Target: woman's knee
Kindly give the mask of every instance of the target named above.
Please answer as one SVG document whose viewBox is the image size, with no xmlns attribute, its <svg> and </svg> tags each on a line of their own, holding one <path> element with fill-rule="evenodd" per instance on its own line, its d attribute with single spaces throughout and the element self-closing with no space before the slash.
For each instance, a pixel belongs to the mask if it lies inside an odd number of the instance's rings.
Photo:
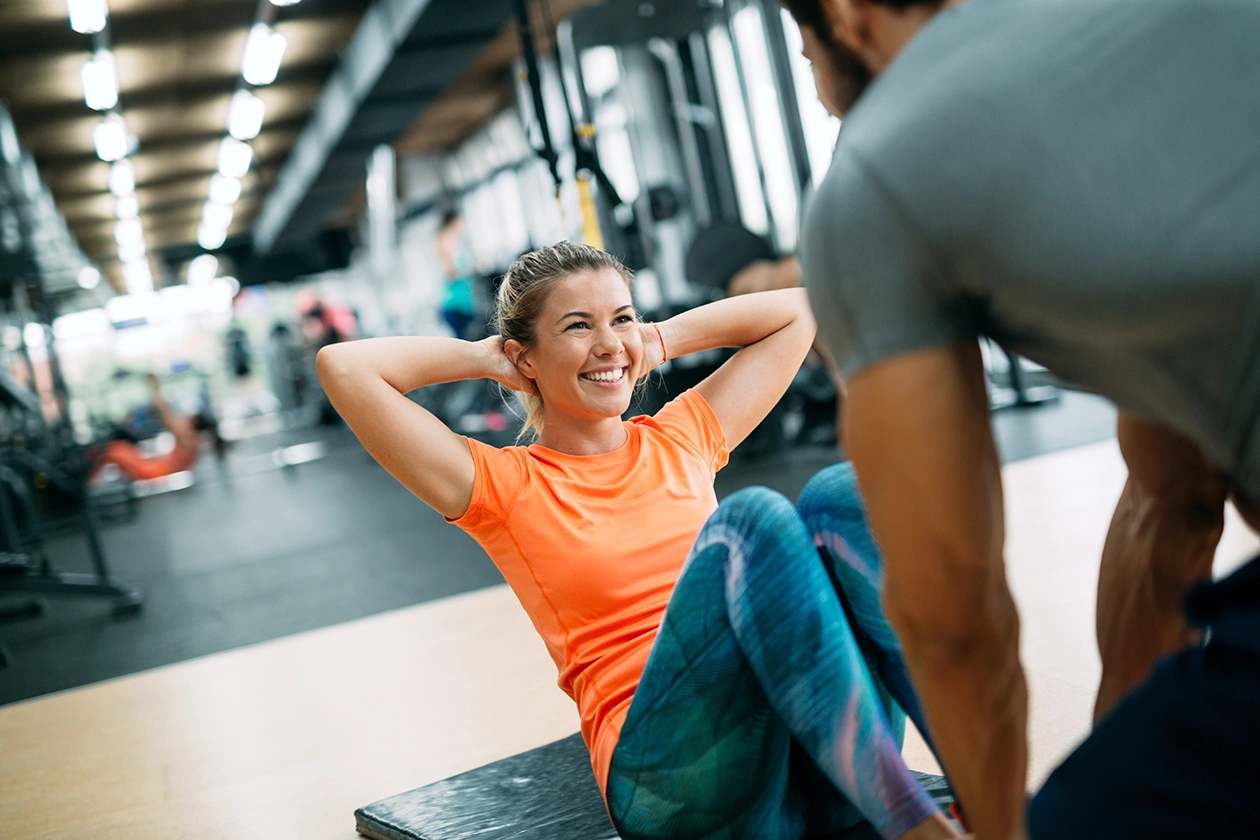
<svg viewBox="0 0 1260 840">
<path fill-rule="evenodd" d="M 752 562 L 778 554 L 783 548 L 812 545 L 795 507 L 782 494 L 764 487 L 748 487 L 740 490 L 724 499 L 705 525 L 697 539 L 695 550 L 699 552 L 717 543 L 736 548 Z"/>
<path fill-rule="evenodd" d="M 803 489 L 797 506 L 801 516 L 807 525 L 822 518 L 840 518 L 865 523 L 866 513 L 856 475 L 851 462 L 844 462 L 822 469 L 812 477 Z"/>
<path fill-rule="evenodd" d="M 798 507 L 802 521 L 817 547 L 826 549 L 841 563 L 858 568 L 864 576 L 870 577 L 877 582 L 882 574 L 882 557 L 870 527 L 864 503 L 852 464 L 845 462 L 822 470 L 809 481 L 802 493 Z"/>
</svg>

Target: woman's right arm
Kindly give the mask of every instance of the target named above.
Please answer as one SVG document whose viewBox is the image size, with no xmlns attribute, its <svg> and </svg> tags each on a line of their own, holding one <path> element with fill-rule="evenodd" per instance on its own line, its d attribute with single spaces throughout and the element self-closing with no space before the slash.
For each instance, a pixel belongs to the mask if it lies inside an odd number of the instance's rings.
<svg viewBox="0 0 1260 840">
<path fill-rule="evenodd" d="M 317 355 L 317 375 L 333 406 L 348 424 L 367 450 L 386 470 L 422 500 L 449 519 L 464 515 L 471 501 L 475 469 L 467 440 L 454 432 L 425 409 L 404 395 L 423 386 L 466 379 L 491 378 L 511 388 L 521 387 L 517 372 L 507 359 L 498 336 L 475 342 L 439 337 L 388 337 L 340 343 L 324 347 Z"/>
</svg>

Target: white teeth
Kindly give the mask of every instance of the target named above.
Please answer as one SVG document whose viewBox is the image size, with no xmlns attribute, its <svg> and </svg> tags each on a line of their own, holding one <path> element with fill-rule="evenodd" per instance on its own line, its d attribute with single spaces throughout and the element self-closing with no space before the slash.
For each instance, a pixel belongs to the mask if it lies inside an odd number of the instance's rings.
<svg viewBox="0 0 1260 840">
<path fill-rule="evenodd" d="M 624 371 L 623 367 L 617 369 L 608 371 L 584 373 L 582 377 L 592 381 L 613 382 L 620 380 L 623 377 Z"/>
</svg>

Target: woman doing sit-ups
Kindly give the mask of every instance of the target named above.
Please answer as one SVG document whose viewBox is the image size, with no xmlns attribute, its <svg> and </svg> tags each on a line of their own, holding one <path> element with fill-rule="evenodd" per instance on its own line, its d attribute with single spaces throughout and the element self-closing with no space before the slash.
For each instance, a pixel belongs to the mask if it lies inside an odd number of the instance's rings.
<svg viewBox="0 0 1260 840">
<path fill-rule="evenodd" d="M 527 611 L 559 669 L 559 686 L 576 701 L 594 770 L 615 825 L 623 838 L 797 838 L 829 836 L 867 820 L 885 837 L 950 837 L 955 833 L 900 759 L 905 710 L 921 722 L 895 643 L 879 611 L 880 558 L 868 531 L 852 473 L 844 466 L 822 472 L 806 487 L 799 509 L 765 488 L 739 491 L 719 505 L 712 486 L 715 473 L 782 396 L 814 339 L 815 328 L 803 290 L 787 289 L 721 300 L 655 324 L 639 322 L 632 302 L 630 273 L 612 257 L 587 246 L 562 243 L 524 255 L 509 269 L 498 293 L 498 335 L 478 342 L 426 337 L 383 338 L 332 345 L 318 354 L 318 374 L 334 405 L 373 456 L 416 495 L 476 539 L 495 562 Z M 485 377 L 521 393 L 536 443 L 499 449 L 457 435 L 404 394 L 423 385 Z M 666 359 L 719 347 L 742 348 L 709 377 L 650 416 L 622 421 L 636 383 Z"/>
</svg>

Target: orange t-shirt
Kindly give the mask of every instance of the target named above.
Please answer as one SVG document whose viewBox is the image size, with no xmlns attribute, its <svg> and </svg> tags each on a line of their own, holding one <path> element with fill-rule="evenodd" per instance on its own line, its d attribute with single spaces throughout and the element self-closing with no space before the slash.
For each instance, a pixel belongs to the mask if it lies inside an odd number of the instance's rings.
<svg viewBox="0 0 1260 840">
<path fill-rule="evenodd" d="M 496 448 L 469 439 L 476 470 L 471 506 L 455 523 L 475 538 L 497 565 L 541 635 L 559 671 L 558 685 L 577 702 L 583 737 L 592 755 L 593 768 L 602 791 L 620 731 L 680 570 L 703 524 L 718 506 L 712 480 L 728 457 L 723 431 L 702 395 L 690 389 L 652 416 L 627 420 L 628 441 L 616 451 L 594 456 L 567 455 L 541 446 Z"/>
</svg>

